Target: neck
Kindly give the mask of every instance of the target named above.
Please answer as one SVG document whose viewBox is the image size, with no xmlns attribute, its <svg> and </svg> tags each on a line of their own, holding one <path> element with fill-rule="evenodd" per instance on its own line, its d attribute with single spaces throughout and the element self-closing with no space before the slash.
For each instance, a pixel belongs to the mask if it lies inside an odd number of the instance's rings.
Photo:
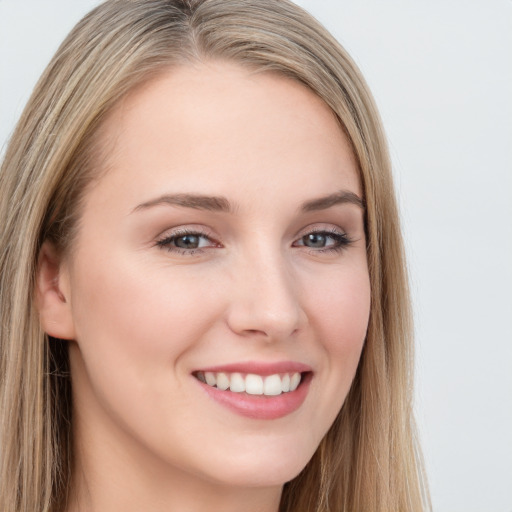
<svg viewBox="0 0 512 512">
<path fill-rule="evenodd" d="M 277 512 L 279 507 L 280 490 L 272 492 L 264 492 L 260 489 L 223 489 L 206 484 L 200 485 L 196 482 L 174 479 L 162 487 L 144 486 L 138 479 L 136 488 L 125 481 L 121 484 L 118 479 L 113 483 L 112 478 L 103 485 L 82 475 L 82 478 L 75 478 L 66 512 L 117 512 L 121 510 L 125 512 L 139 512 L 143 510 L 149 512 L 167 512 L 171 510 L 178 510 L 182 512 L 241 512 Z"/>
<path fill-rule="evenodd" d="M 233 512 L 278 512 L 282 486 L 267 487 L 234 485 L 216 481 L 198 474 L 181 470 L 168 463 L 150 455 L 142 448 L 130 442 L 127 434 L 120 432 L 115 436 L 106 437 L 75 425 L 74 434 L 75 440 L 73 476 L 66 512 L 138 512 L 142 510 L 149 512 L 167 512 L 172 509 L 182 512 Z"/>
</svg>

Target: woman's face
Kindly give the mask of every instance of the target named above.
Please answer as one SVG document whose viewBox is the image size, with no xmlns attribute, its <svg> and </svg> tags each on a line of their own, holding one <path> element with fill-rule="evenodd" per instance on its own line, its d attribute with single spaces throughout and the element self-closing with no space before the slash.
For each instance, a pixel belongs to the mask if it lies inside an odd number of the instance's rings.
<svg viewBox="0 0 512 512">
<path fill-rule="evenodd" d="M 224 62 L 177 68 L 131 93 L 109 117 L 101 132 L 109 155 L 106 169 L 86 193 L 78 235 L 69 257 L 60 265 L 59 284 L 69 316 L 69 332 L 76 435 L 84 455 L 111 465 L 153 468 L 202 480 L 240 486 L 275 486 L 293 478 L 308 462 L 340 410 L 354 376 L 365 337 L 370 309 L 370 289 L 366 255 L 361 186 L 353 153 L 332 112 L 317 96 L 296 82 L 275 75 L 256 73 Z"/>
</svg>

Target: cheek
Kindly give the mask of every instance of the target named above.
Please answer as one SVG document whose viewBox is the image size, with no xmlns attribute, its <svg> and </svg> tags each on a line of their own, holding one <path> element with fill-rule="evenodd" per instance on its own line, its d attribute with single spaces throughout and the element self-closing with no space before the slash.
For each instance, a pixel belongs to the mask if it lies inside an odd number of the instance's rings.
<svg viewBox="0 0 512 512">
<path fill-rule="evenodd" d="M 329 428 L 340 410 L 347 395 L 355 375 L 366 336 L 370 311 L 371 299 L 371 292 L 368 272 L 366 266 L 362 266 L 358 269 L 341 270 L 337 276 L 331 275 L 331 279 L 325 281 L 323 290 L 310 295 L 312 304 L 310 320 L 313 330 L 322 346 L 325 366 L 327 370 L 325 380 L 321 382 L 321 389 L 318 393 L 319 398 L 318 411 L 324 411 L 325 426 Z"/>
<path fill-rule="evenodd" d="M 189 417 L 193 402 L 187 380 L 187 355 L 196 349 L 218 314 L 218 302 L 193 275 L 173 271 L 168 267 L 150 265 L 143 262 L 113 257 L 109 260 L 103 259 L 100 264 L 91 258 L 81 269 L 89 268 L 87 274 L 77 268 L 74 286 L 76 293 L 73 304 L 78 346 L 72 365 L 75 398 L 87 423 L 116 424 L 136 438 L 142 438 L 152 445 L 155 453 L 162 447 L 174 442 L 167 431 L 181 421 L 174 417 L 174 410 L 182 410 L 182 417 Z M 146 421 L 155 417 L 155 411 L 159 411 L 157 421 Z M 174 444 L 170 453 L 178 450 Z"/>
<path fill-rule="evenodd" d="M 361 346 L 365 337 L 369 319 L 371 296 L 369 277 L 366 265 L 362 263 L 356 267 L 349 267 L 341 268 L 337 271 L 325 276 L 321 286 L 309 287 L 314 289 L 315 293 L 309 293 L 308 301 L 311 305 L 310 310 L 313 321 L 318 329 L 322 331 L 322 337 L 324 341 L 326 350 L 333 353 L 354 350 Z"/>
<path fill-rule="evenodd" d="M 144 378 L 151 374 L 155 379 L 155 370 L 179 363 L 180 354 L 188 349 L 208 328 L 215 315 L 212 311 L 216 306 L 215 301 L 193 275 L 182 275 L 165 268 L 157 268 L 120 258 L 112 258 L 99 263 L 91 259 L 82 267 L 90 269 L 87 273 L 75 271 L 76 282 L 72 284 L 77 294 L 72 297 L 73 311 L 78 343 L 84 358 L 91 368 L 97 368 L 99 375 L 106 374 L 113 378 L 117 368 L 122 367 L 124 377 L 127 381 L 129 375 L 142 382 L 149 381 Z M 203 312 L 201 316 L 197 314 L 199 310 Z"/>
</svg>

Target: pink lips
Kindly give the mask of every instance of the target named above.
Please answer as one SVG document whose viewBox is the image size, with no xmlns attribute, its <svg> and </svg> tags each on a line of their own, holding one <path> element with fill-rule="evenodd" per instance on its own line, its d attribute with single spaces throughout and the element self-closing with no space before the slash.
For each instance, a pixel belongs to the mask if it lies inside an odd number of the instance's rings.
<svg viewBox="0 0 512 512">
<path fill-rule="evenodd" d="M 313 371 L 311 367 L 302 363 L 282 361 L 282 362 L 269 363 L 259 362 L 251 362 L 235 363 L 204 368 L 200 368 L 199 370 L 205 372 L 219 372 L 232 373 L 236 372 L 248 374 L 251 373 L 264 376 L 269 375 L 276 374 L 297 372 L 301 373 Z"/>
<path fill-rule="evenodd" d="M 263 377 L 276 374 L 301 373 L 302 379 L 297 389 L 274 396 L 260 395 L 251 395 L 244 392 L 239 393 L 228 390 L 222 390 L 197 380 L 197 382 L 210 398 L 236 413 L 250 418 L 267 420 L 280 418 L 292 413 L 300 407 L 306 398 L 311 380 L 313 375 L 311 367 L 301 363 L 285 361 L 273 363 L 253 362 L 236 363 L 219 366 L 206 367 L 193 372 L 196 376 L 198 372 L 208 372 L 217 373 L 222 372 L 228 374 L 238 373 L 243 374 L 255 374 Z"/>
</svg>

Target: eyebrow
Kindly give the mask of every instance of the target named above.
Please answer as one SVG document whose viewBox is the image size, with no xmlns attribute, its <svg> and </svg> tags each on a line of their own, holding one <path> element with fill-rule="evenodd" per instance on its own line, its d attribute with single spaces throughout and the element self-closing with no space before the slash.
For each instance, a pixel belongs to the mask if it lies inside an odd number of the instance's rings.
<svg viewBox="0 0 512 512">
<path fill-rule="evenodd" d="M 221 196 L 211 196 L 196 194 L 176 194 L 170 195 L 166 194 L 138 205 L 133 211 L 141 210 L 160 205 L 169 205 L 215 212 L 233 213 L 236 209 L 232 203 L 226 198 Z M 343 190 L 323 197 L 310 200 L 305 202 L 300 206 L 299 211 L 306 212 L 319 211 L 324 210 L 336 205 L 345 204 L 353 204 L 364 210 L 364 201 L 356 194 L 350 191 Z"/>
<path fill-rule="evenodd" d="M 172 195 L 164 195 L 152 200 L 148 201 L 137 206 L 134 211 L 145 209 L 155 206 L 164 204 L 202 210 L 228 213 L 233 211 L 231 204 L 226 198 L 222 197 L 193 194 L 176 194 Z"/>
<path fill-rule="evenodd" d="M 341 191 L 322 197 L 305 202 L 301 207 L 300 210 L 304 212 L 318 211 L 327 209 L 333 206 L 343 204 L 354 204 L 363 210 L 365 209 L 364 200 L 351 191 L 341 190 Z"/>
</svg>

